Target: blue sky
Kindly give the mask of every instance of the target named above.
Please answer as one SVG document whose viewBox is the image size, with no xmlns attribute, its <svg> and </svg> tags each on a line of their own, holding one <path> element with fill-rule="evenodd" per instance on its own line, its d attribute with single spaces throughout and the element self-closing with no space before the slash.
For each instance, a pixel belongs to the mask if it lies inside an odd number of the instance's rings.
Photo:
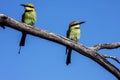
<svg viewBox="0 0 120 80">
<path fill-rule="evenodd" d="M 26 45 L 23 47 L 20 56 L 18 53 L 19 46 L 19 42 L 21 37 L 21 32 L 15 30 L 8 27 L 4 30 L 0 28 L 0 80 L 89 80 L 117 80 L 112 74 L 107 71 L 102 67 L 90 59 L 73 51 L 72 58 L 72 63 L 68 66 L 66 66 L 65 62 L 66 58 L 65 51 L 65 46 L 60 45 L 49 41 L 32 36 L 29 35 L 27 36 Z M 21 17 L 24 11 L 23 7 L 20 6 L 20 4 L 30 2 L 34 4 L 36 9 L 37 15 L 37 21 L 35 25 L 38 28 L 49 31 L 62 36 L 66 36 L 66 32 L 68 28 L 69 22 L 74 21 L 72 20 L 85 21 L 87 22 L 81 26 L 81 38 L 79 42 L 80 43 L 88 47 L 94 46 L 95 45 L 99 43 L 106 43 L 119 42 L 120 40 L 119 34 L 120 26 L 120 1 L 118 0 L 49 0 L 51 1 L 45 0 L 36 1 L 34 0 L 12 0 L 10 1 L 6 0 L 2 0 L 0 3 L 0 13 L 7 15 L 19 21 L 21 21 Z M 98 53 L 103 54 L 115 56 L 119 58 L 120 60 L 120 52 L 119 48 L 114 50 L 102 50 Z M 108 60 L 113 63 L 115 65 L 120 69 L 120 65 L 114 61 L 110 59 Z"/>
</svg>

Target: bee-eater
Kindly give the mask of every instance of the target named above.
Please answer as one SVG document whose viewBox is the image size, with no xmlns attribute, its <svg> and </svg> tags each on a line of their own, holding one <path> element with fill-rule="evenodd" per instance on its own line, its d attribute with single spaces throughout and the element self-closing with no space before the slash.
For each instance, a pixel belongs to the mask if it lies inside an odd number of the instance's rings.
<svg viewBox="0 0 120 80">
<path fill-rule="evenodd" d="M 34 26 L 34 25 L 36 21 L 36 12 L 33 4 L 32 3 L 29 3 L 25 4 L 21 4 L 21 6 L 23 6 L 25 10 L 22 16 L 22 22 L 32 26 Z M 26 33 L 24 32 L 22 32 L 22 35 L 21 40 L 19 44 L 20 47 L 25 45 Z"/>
<path fill-rule="evenodd" d="M 82 22 L 74 21 L 69 24 L 69 29 L 67 31 L 67 38 L 69 38 L 69 39 L 74 41 L 77 42 L 79 41 L 80 37 L 81 34 L 79 33 L 81 32 L 80 29 L 80 24 L 82 24 L 86 22 Z M 67 46 L 66 51 L 67 55 L 66 64 L 67 65 L 71 63 L 71 57 L 72 49 L 68 47 Z"/>
</svg>

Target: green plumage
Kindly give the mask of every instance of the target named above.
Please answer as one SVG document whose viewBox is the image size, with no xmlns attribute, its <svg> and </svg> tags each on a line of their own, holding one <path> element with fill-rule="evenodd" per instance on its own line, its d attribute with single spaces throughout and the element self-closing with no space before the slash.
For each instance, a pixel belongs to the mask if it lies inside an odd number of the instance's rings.
<svg viewBox="0 0 120 80">
<path fill-rule="evenodd" d="M 78 42 L 78 41 L 80 38 L 80 28 L 76 28 L 72 27 L 67 31 L 68 36 L 66 37 L 76 42 Z"/>
<path fill-rule="evenodd" d="M 25 11 L 22 17 L 22 22 L 32 26 L 34 26 L 34 25 L 36 21 L 36 12 L 34 11 Z"/>
<path fill-rule="evenodd" d="M 30 3 L 24 5 L 23 3 L 21 6 L 24 6 L 25 10 L 25 11 L 22 16 L 22 22 L 32 26 L 34 26 L 34 25 L 36 21 L 36 13 L 34 9 L 34 5 Z M 26 37 L 26 33 L 24 32 L 22 32 L 22 35 L 21 40 L 19 44 L 20 46 L 24 46 L 25 44 Z"/>
<path fill-rule="evenodd" d="M 67 38 L 69 38 L 69 39 L 74 41 L 77 42 L 79 41 L 80 37 L 80 31 L 81 33 L 80 28 L 80 24 L 84 23 L 85 22 L 80 22 L 74 21 L 70 23 L 69 28 L 67 32 Z M 67 56 L 66 63 L 67 65 L 71 63 L 71 57 L 72 49 L 68 47 L 66 49 Z"/>
</svg>

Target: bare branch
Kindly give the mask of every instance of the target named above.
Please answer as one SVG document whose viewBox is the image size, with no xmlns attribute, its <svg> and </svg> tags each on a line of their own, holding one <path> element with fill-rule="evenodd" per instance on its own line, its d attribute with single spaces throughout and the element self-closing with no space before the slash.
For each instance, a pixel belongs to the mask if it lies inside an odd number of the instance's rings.
<svg viewBox="0 0 120 80">
<path fill-rule="evenodd" d="M 114 60 L 120 64 L 120 60 L 116 57 L 114 56 L 102 55 L 104 58 L 110 58 Z"/>
<path fill-rule="evenodd" d="M 32 26 L 24 24 L 13 19 L 6 16 L 2 14 L 0 14 L 0 24 L 5 25 L 3 26 L 7 26 L 20 31 L 24 31 L 29 34 L 34 36 L 42 38 L 58 43 L 62 45 L 67 46 L 73 49 L 78 52 L 78 53 L 83 55 L 93 60 L 103 67 L 115 76 L 116 76 L 116 78 L 120 79 L 120 70 L 108 61 L 102 56 L 95 51 L 95 50 L 85 47 L 84 45 L 78 44 L 68 39 L 58 35 L 56 35 L 50 32 L 43 30 L 35 28 L 32 27 Z"/>
<path fill-rule="evenodd" d="M 96 51 L 103 49 L 115 49 L 120 47 L 120 42 L 114 42 L 116 43 L 106 44 L 98 44 L 92 47 L 91 49 L 95 50 Z"/>
</svg>

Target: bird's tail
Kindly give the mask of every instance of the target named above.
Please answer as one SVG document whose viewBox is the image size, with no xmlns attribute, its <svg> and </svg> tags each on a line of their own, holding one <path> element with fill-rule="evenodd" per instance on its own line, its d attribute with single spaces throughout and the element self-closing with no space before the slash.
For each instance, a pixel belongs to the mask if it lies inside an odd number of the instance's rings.
<svg viewBox="0 0 120 80">
<path fill-rule="evenodd" d="M 20 55 L 21 47 L 25 45 L 26 35 L 27 34 L 23 32 L 22 35 L 19 45 L 20 47 L 18 52 Z"/>
<path fill-rule="evenodd" d="M 21 40 L 19 44 L 19 46 L 24 46 L 25 44 L 26 37 L 26 33 L 23 32 L 22 35 Z"/>
<path fill-rule="evenodd" d="M 18 52 L 19 55 L 21 50 L 21 45 Z"/>
<path fill-rule="evenodd" d="M 68 48 L 68 52 L 67 50 L 68 53 L 67 54 L 66 65 L 69 65 L 71 62 L 71 57 L 72 49 Z"/>
</svg>

